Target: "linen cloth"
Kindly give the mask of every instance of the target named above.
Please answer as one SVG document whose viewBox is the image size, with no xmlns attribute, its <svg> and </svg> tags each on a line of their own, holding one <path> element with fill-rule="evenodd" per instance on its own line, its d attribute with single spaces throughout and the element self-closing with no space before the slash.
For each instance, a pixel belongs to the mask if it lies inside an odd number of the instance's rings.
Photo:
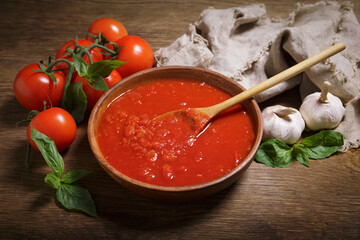
<svg viewBox="0 0 360 240">
<path fill-rule="evenodd" d="M 342 122 L 335 130 L 340 132 L 346 137 L 346 141 L 341 151 L 359 147 L 360 127 L 360 25 L 353 11 L 352 2 L 321 1 L 313 4 L 297 4 L 295 9 L 285 20 L 269 18 L 264 4 L 253 4 L 225 9 L 208 8 L 203 11 L 196 22 L 190 23 L 188 31 L 177 39 L 170 46 L 155 51 L 155 57 L 158 66 L 175 65 L 197 66 L 210 69 L 221 73 L 233 79 L 246 88 L 253 86 L 338 42 L 345 42 L 346 49 L 321 63 L 314 66 L 305 72 L 273 87 L 255 97 L 256 102 L 263 102 L 299 84 L 300 93 L 302 98 L 314 91 L 318 91 L 324 81 L 331 82 L 330 92 L 342 100 L 346 109 L 345 116 Z"/>
</svg>

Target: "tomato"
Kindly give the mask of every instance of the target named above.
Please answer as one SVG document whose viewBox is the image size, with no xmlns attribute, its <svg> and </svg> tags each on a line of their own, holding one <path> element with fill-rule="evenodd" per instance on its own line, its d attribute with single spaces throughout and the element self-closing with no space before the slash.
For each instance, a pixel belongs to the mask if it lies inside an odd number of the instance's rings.
<svg viewBox="0 0 360 240">
<path fill-rule="evenodd" d="M 64 56 L 64 54 L 68 54 L 70 53 L 66 51 L 68 46 L 70 45 L 69 49 L 74 49 L 75 44 L 75 40 L 70 40 L 62 45 L 58 51 L 55 57 L 55 59 L 64 59 L 68 60 L 72 62 L 73 61 L 73 57 L 68 56 Z M 92 62 L 95 62 L 103 60 L 103 56 L 100 52 L 100 48 L 94 48 L 89 51 L 89 52 L 91 56 Z M 77 41 L 79 46 L 87 47 L 93 44 L 93 43 L 87 40 L 83 39 L 78 39 Z M 60 62 L 55 65 L 59 69 L 67 69 L 69 65 L 64 62 Z M 87 54 L 86 53 L 83 57 L 83 59 L 89 64 L 91 63 L 90 62 Z"/>
<path fill-rule="evenodd" d="M 87 97 L 88 102 L 87 107 L 90 111 L 93 108 L 98 100 L 102 95 L 105 91 L 96 90 L 89 85 L 86 79 L 83 82 L 83 89 Z M 122 79 L 119 73 L 115 70 L 113 70 L 110 75 L 106 78 L 104 78 L 104 79 L 106 83 L 109 88 L 118 82 Z M 83 78 L 79 76 L 78 75 L 74 81 L 77 82 L 81 82 Z"/>
<path fill-rule="evenodd" d="M 60 72 L 54 74 L 57 81 L 57 85 L 55 88 L 55 85 L 48 75 L 42 72 L 36 72 L 33 70 L 42 70 L 37 62 L 29 65 L 25 67 L 19 72 L 15 78 L 13 86 L 14 93 L 17 99 L 21 105 L 30 110 L 36 110 L 40 111 L 43 110 L 44 106 L 43 102 L 46 101 L 46 107 L 55 106 L 59 106 L 61 103 L 62 95 L 65 83 L 65 76 Z"/>
<path fill-rule="evenodd" d="M 119 54 L 116 59 L 123 61 L 127 63 L 117 68 L 117 70 L 123 78 L 139 71 L 150 68 L 153 66 L 154 61 L 154 57 L 152 49 L 146 41 L 138 36 L 129 35 L 122 38 L 115 43 L 120 47 Z"/>
<path fill-rule="evenodd" d="M 103 33 L 102 34 L 108 41 L 115 42 L 121 38 L 127 35 L 128 35 L 127 31 L 123 25 L 123 24 L 116 20 L 112 18 L 100 18 L 93 22 L 90 26 L 88 30 L 88 32 L 96 36 L 98 36 L 99 32 Z M 86 35 L 86 39 L 92 42 L 95 42 L 95 39 L 88 35 Z"/>
<path fill-rule="evenodd" d="M 35 143 L 31 138 L 31 128 L 35 128 L 35 129 L 49 137 L 54 141 L 57 148 L 59 152 L 64 150 L 69 147 L 74 140 L 76 136 L 77 127 L 75 121 L 71 115 L 65 110 L 57 107 L 54 107 L 41 112 L 34 117 L 31 121 L 27 129 L 27 137 L 32 147 L 39 151 Z"/>
</svg>

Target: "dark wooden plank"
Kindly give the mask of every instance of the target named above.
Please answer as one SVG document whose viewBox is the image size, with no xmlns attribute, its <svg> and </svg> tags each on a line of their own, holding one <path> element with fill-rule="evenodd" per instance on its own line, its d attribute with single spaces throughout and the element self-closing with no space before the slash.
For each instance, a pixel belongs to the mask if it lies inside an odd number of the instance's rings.
<svg viewBox="0 0 360 240">
<path fill-rule="evenodd" d="M 359 151 L 353 150 L 345 154 L 338 154 L 328 159 L 310 162 L 311 166 L 308 168 L 296 163 L 284 169 L 273 169 L 254 162 L 244 176 L 231 187 L 211 197 L 194 202 L 177 204 L 158 202 L 141 197 L 126 190 L 116 183 L 100 168 L 91 152 L 86 135 L 86 122 L 80 125 L 75 142 L 68 151 L 63 154 L 66 168 L 84 168 L 94 171 L 80 183 L 89 189 L 96 203 L 99 218 L 92 218 L 80 213 L 65 210 L 55 201 L 55 192 L 42 181 L 49 170 L 38 153 L 32 153 L 31 158 L 32 174 L 27 173 L 24 168 L 25 146 L 26 140 L 24 127 L 16 127 L 15 123 L 27 117 L 27 112 L 17 102 L 12 91 L 12 82 L 18 71 L 26 65 L 55 54 L 61 44 L 77 35 L 83 38 L 88 26 L 94 19 L 107 16 L 116 18 L 123 22 L 130 34 L 138 35 L 146 39 L 154 50 L 168 45 L 185 32 L 189 23 L 196 20 L 202 10 L 210 6 L 223 8 L 241 5 L 241 1 L 104 1 L 91 0 L 87 1 L 75 1 L 2 1 L 0 11 L 0 70 L 1 74 L 0 89 L 0 157 L 1 161 L 0 176 L 0 239 L 58 239 L 62 238 L 79 239 L 107 239 L 111 238 L 128 239 L 140 238 L 157 239 L 162 238 L 185 239 L 194 238 L 239 239 L 286 239 L 333 238 L 356 239 L 360 237 L 360 158 Z M 266 5 L 270 16 L 279 16 L 285 18 L 294 8 L 296 1 L 267 1 Z M 360 16 L 360 4 L 357 0 L 355 6 L 355 15 Z"/>
</svg>

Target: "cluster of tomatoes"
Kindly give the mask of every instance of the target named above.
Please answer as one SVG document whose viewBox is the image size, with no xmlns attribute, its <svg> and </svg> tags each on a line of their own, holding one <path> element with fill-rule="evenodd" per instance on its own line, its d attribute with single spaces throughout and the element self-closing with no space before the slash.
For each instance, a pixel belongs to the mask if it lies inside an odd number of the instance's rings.
<svg viewBox="0 0 360 240">
<path fill-rule="evenodd" d="M 124 78 L 136 72 L 152 67 L 154 62 L 154 58 L 152 49 L 146 41 L 138 36 L 132 35 L 128 35 L 126 28 L 118 21 L 112 18 L 102 18 L 93 22 L 90 26 L 85 39 L 74 39 L 63 44 L 56 54 L 54 64 L 49 63 L 47 65 L 42 62 L 31 64 L 23 68 L 16 76 L 13 87 L 15 95 L 20 104 L 30 110 L 35 110 L 39 112 L 30 122 L 27 132 L 27 136 L 30 143 L 36 150 L 37 148 L 34 142 L 31 138 L 31 128 L 34 128 L 52 139 L 57 147 L 58 151 L 66 149 L 73 141 L 76 135 L 77 128 L 76 123 L 73 117 L 63 106 L 63 99 L 66 89 L 70 83 L 78 82 L 82 82 L 82 89 L 86 96 L 87 100 L 87 109 L 91 110 L 104 91 L 93 88 L 86 79 L 76 72 L 76 70 L 70 69 L 68 62 L 75 62 L 72 53 L 79 50 L 79 48 L 95 46 L 85 53 L 82 58 L 88 65 L 104 60 L 118 60 L 126 63 L 111 71 L 110 75 L 103 78 L 108 88 L 109 88 Z M 68 73 L 72 70 L 71 74 Z"/>
</svg>

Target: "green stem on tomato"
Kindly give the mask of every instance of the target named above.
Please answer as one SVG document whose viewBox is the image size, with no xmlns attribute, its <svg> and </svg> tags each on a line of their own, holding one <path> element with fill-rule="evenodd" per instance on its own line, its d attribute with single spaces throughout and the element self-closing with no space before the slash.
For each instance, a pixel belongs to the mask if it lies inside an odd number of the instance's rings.
<svg viewBox="0 0 360 240">
<path fill-rule="evenodd" d="M 58 59 L 56 60 L 50 64 L 49 65 L 46 70 L 47 72 L 51 72 L 53 68 L 56 64 L 60 62 L 64 62 L 69 66 L 68 71 L 66 78 L 64 87 L 63 91 L 62 96 L 61 106 L 64 107 L 66 95 L 66 91 L 68 87 L 70 84 L 72 75 L 74 71 L 74 63 L 66 59 Z"/>
<path fill-rule="evenodd" d="M 81 56 L 82 57 L 86 54 L 88 57 L 89 61 L 89 65 L 93 64 L 92 58 L 91 55 L 89 51 L 91 48 L 80 46 L 82 45 L 77 45 L 77 44 L 76 42 L 74 49 L 73 54 L 77 54 Z"/>
<path fill-rule="evenodd" d="M 104 50 L 113 55 L 117 54 L 117 52 L 110 49 L 102 45 L 94 43 L 93 45 L 92 43 L 92 45 L 88 47 L 88 51 L 89 50 L 93 48 L 97 47 Z M 113 44 L 115 44 L 114 42 Z"/>
<path fill-rule="evenodd" d="M 52 72 L 55 65 L 59 62 L 64 62 L 68 64 L 69 65 L 73 63 L 66 59 L 58 59 L 56 60 L 55 61 L 50 63 L 47 67 L 45 71 L 49 73 L 50 72 Z"/>
<path fill-rule="evenodd" d="M 83 46 L 79 45 L 75 45 L 74 47 L 73 54 L 77 54 L 81 52 L 83 48 Z"/>
<path fill-rule="evenodd" d="M 90 52 L 85 48 L 83 48 L 80 53 L 81 55 L 82 58 L 85 54 L 88 56 L 89 61 L 89 65 L 93 64 L 92 58 Z"/>
</svg>

